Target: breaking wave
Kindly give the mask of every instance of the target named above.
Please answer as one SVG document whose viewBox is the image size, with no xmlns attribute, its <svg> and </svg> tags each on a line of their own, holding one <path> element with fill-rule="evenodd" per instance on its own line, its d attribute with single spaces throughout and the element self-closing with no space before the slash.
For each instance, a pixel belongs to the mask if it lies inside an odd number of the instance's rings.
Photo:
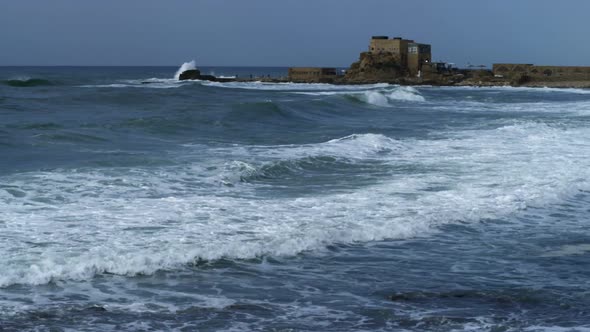
<svg viewBox="0 0 590 332">
<path fill-rule="evenodd" d="M 379 86 L 367 89 L 366 85 L 361 87 L 365 87 L 360 90 L 346 90 L 342 89 L 334 91 L 317 91 L 296 92 L 302 94 L 316 96 L 323 96 L 340 95 L 347 96 L 366 103 L 377 106 L 384 107 L 392 106 L 392 102 L 397 101 L 401 101 L 422 102 L 426 101 L 425 97 L 421 95 L 419 91 L 415 88 L 410 86 Z"/>
<path fill-rule="evenodd" d="M 401 86 L 391 91 L 369 91 L 364 93 L 360 97 L 360 99 L 372 105 L 386 107 L 391 106 L 391 101 L 401 101 L 424 102 L 425 98 L 414 88 L 410 87 Z"/>
<path fill-rule="evenodd" d="M 79 87 L 86 88 L 139 88 L 162 89 L 168 89 L 180 87 L 192 83 L 187 81 L 179 81 L 176 79 L 152 78 L 147 79 L 125 80 L 121 80 L 115 83 L 106 84 L 84 85 Z"/>
<path fill-rule="evenodd" d="M 4 84 L 8 86 L 15 87 L 31 87 L 46 86 L 50 86 L 55 85 L 55 83 L 45 79 L 33 78 L 24 78 L 20 79 L 15 79 L 7 80 L 3 81 Z"/>
<path fill-rule="evenodd" d="M 4 256 L 0 257 L 0 287 L 15 284 L 42 284 L 58 280 L 84 280 L 106 272 L 129 276 L 154 273 L 159 270 L 179 269 L 202 260 L 246 259 L 264 256 L 288 256 L 340 243 L 350 243 L 430 235 L 442 225 L 457 222 L 473 222 L 517 213 L 530 206 L 541 206 L 555 202 L 588 187 L 590 155 L 586 143 L 590 138 L 586 128 L 566 129 L 533 122 L 521 122 L 490 129 L 449 133 L 446 139 L 396 140 L 380 134 L 358 134 L 314 144 L 262 146 L 229 145 L 221 148 L 202 150 L 195 146 L 187 146 L 185 156 L 193 162 L 181 165 L 113 170 L 83 169 L 26 173 L 5 177 L 0 189 L 0 206 L 6 223 L 19 226 L 5 229 L 5 236 L 13 239 L 30 238 L 36 244 L 24 246 L 18 241 L 3 241 L 0 246 Z M 378 180 L 360 186 L 318 191 L 296 197 L 280 195 L 281 186 L 305 178 L 308 186 L 320 185 L 325 173 L 351 177 L 368 176 Z M 283 181 L 269 189 L 261 177 Z M 276 190 L 277 195 L 257 196 L 257 190 Z M 92 238 L 92 244 L 84 245 L 74 240 Z M 339 172 L 342 167 L 352 173 Z M 233 186 L 219 185 L 229 181 Z"/>
<path fill-rule="evenodd" d="M 290 145 L 276 146 L 270 152 L 267 146 L 253 146 L 245 150 L 237 150 L 232 152 L 236 157 L 240 156 L 245 158 L 249 155 L 254 154 L 266 159 L 271 160 L 261 164 L 236 160 L 226 164 L 222 179 L 223 184 L 234 184 L 238 182 L 250 182 L 261 180 L 303 176 L 311 177 L 315 174 L 321 174 L 326 171 L 338 169 L 340 175 L 350 172 L 358 171 L 369 172 L 371 168 L 380 171 L 386 161 L 390 158 L 392 153 L 399 153 L 408 148 L 403 142 L 392 139 L 382 135 L 372 134 L 357 135 L 356 134 L 318 144 L 298 145 L 294 146 Z M 273 160 L 276 154 L 288 157 L 278 160 Z M 327 182 L 326 187 L 331 186 Z"/>
</svg>

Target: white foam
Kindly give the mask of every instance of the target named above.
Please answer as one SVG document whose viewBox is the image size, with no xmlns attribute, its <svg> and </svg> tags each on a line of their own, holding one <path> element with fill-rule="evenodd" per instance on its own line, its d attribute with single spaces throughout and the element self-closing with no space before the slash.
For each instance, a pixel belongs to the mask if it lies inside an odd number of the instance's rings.
<svg viewBox="0 0 590 332">
<path fill-rule="evenodd" d="M 149 79 L 127 80 L 122 80 L 117 83 L 107 84 L 87 85 L 83 85 L 79 87 L 86 88 L 141 88 L 164 89 L 177 88 L 191 83 L 187 81 L 180 81 L 173 79 L 147 78 Z"/>
<path fill-rule="evenodd" d="M 531 205 L 541 206 L 560 201 L 581 189 L 588 190 L 590 175 L 590 131 L 586 128 L 563 128 L 536 122 L 515 122 L 499 128 L 445 133 L 447 138 L 399 141 L 379 134 L 357 134 L 316 144 L 267 146 L 231 146 L 221 149 L 206 149 L 187 146 L 186 158 L 193 161 L 192 165 L 155 168 L 59 170 L 2 176 L 0 195 L 3 240 L 0 244 L 0 286 L 15 284 L 38 284 L 67 279 L 84 280 L 104 272 L 124 275 L 149 274 L 161 269 L 176 269 L 197 259 L 248 258 L 265 255 L 292 255 L 309 250 L 317 250 L 334 243 L 351 243 L 431 234 L 441 225 L 458 221 L 475 223 L 483 218 L 498 218 L 521 211 Z M 231 186 L 220 185 L 220 177 L 254 171 L 273 162 L 329 156 L 354 164 L 379 162 L 390 176 L 381 175 L 378 184 L 341 191 L 312 191 L 296 197 L 261 196 L 257 190 L 267 184 L 233 182 Z M 16 196 L 4 189 L 9 187 L 26 194 Z M 390 169 L 401 168 L 415 171 L 399 173 Z"/>
<path fill-rule="evenodd" d="M 193 61 L 183 63 L 179 69 L 177 71 L 174 76 L 175 81 L 176 80 L 179 80 L 182 73 L 188 70 L 192 70 L 196 69 L 196 64 L 195 60 L 191 60 Z"/>
<path fill-rule="evenodd" d="M 398 153 L 402 150 L 409 148 L 406 143 L 388 137 L 380 134 L 353 134 L 348 136 L 314 144 L 292 145 L 275 145 L 271 147 L 267 146 L 258 146 L 254 145 L 242 148 L 238 147 L 213 149 L 211 150 L 221 154 L 230 154 L 237 158 L 246 158 L 251 155 L 255 155 L 261 158 L 272 160 L 273 159 L 286 159 L 291 160 L 309 157 L 326 156 L 337 158 L 352 160 L 387 159 L 391 159 L 391 153 Z"/>
</svg>

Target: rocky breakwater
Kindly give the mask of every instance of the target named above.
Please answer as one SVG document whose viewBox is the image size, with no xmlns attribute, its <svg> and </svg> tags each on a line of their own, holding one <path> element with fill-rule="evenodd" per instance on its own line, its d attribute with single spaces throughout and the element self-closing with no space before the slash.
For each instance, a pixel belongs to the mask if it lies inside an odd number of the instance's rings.
<svg viewBox="0 0 590 332">
<path fill-rule="evenodd" d="M 199 69 L 190 69 L 184 71 L 180 74 L 178 78 L 180 81 L 191 80 L 200 80 L 216 82 L 253 82 L 276 83 L 285 83 L 289 81 L 285 78 L 261 77 L 244 78 L 230 77 L 218 77 L 211 75 L 202 75 Z"/>
<path fill-rule="evenodd" d="M 190 69 L 183 72 L 179 75 L 179 80 L 183 81 L 184 80 L 201 80 L 219 82 L 232 82 L 237 80 L 234 78 L 221 78 L 211 75 L 202 75 L 199 69 Z"/>
</svg>

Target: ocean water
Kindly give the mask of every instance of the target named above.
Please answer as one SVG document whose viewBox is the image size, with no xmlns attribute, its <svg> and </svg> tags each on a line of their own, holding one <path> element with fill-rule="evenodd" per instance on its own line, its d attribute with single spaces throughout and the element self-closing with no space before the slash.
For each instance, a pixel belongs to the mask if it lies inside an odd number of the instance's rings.
<svg viewBox="0 0 590 332">
<path fill-rule="evenodd" d="M 47 68 L 13 67 L 0 69 L 0 331 L 581 331 L 590 331 L 590 90 L 570 89 L 407 87 L 384 84 L 361 86 L 298 84 L 181 82 L 174 80 L 176 67 Z M 285 75 L 286 68 L 203 68 L 203 73 L 241 77 Z"/>
</svg>

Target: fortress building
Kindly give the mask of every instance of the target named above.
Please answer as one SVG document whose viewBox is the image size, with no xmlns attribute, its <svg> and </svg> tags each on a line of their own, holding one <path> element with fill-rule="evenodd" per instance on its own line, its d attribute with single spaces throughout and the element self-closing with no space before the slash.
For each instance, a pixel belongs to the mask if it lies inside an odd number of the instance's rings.
<svg viewBox="0 0 590 332">
<path fill-rule="evenodd" d="M 418 74 L 422 69 L 425 64 L 432 63 L 431 45 L 427 44 L 422 44 L 413 42 L 408 44 L 408 54 L 407 65 L 410 75 L 414 76 Z"/>
<path fill-rule="evenodd" d="M 288 78 L 290 82 L 311 83 L 330 83 L 338 81 L 363 82 L 380 81 L 384 82 L 404 78 L 430 77 L 440 73 L 439 68 L 432 62 L 431 45 L 419 43 L 399 37 L 391 38 L 384 36 L 373 36 L 370 40 L 368 52 L 361 52 L 359 61 L 352 64 L 344 77 L 340 76 L 335 68 L 308 67 L 290 67 L 288 73 Z"/>
<path fill-rule="evenodd" d="M 407 40 L 400 37 L 395 37 L 391 39 L 386 36 L 373 36 L 370 42 L 368 51 L 372 54 L 381 54 L 388 53 L 392 54 L 400 66 L 412 76 L 418 75 L 421 70 L 423 65 L 432 61 L 431 49 L 431 45 L 427 44 L 416 43 L 412 40 Z"/>
<path fill-rule="evenodd" d="M 387 36 L 372 36 L 369 46 L 369 52 L 375 54 L 387 53 L 391 53 L 397 60 L 401 64 L 407 64 L 408 54 L 408 44 L 413 41 L 409 40 L 405 40 L 400 37 L 396 37 L 390 40 Z"/>
</svg>

